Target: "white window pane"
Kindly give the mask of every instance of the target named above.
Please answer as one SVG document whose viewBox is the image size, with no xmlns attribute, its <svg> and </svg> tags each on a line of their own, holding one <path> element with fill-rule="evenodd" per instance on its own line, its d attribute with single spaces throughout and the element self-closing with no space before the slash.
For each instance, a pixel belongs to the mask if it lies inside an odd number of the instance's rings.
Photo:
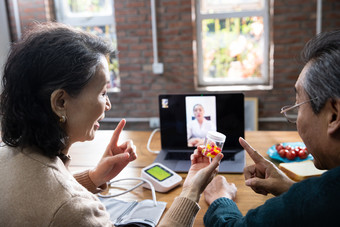
<svg viewBox="0 0 340 227">
<path fill-rule="evenodd" d="M 63 0 L 64 2 L 63 6 L 67 16 L 70 17 L 84 17 L 99 16 L 103 16 L 112 15 L 112 2 L 109 0 Z"/>
<path fill-rule="evenodd" d="M 57 21 L 74 26 L 81 29 L 92 33 L 98 36 L 102 36 L 111 41 L 115 49 L 117 49 L 117 43 L 114 14 L 114 0 L 54 0 L 56 11 Z M 114 53 L 109 59 L 109 66 L 111 77 L 108 91 L 120 91 L 119 64 L 118 57 Z"/>
<path fill-rule="evenodd" d="M 258 81 L 263 82 L 265 79 L 262 67 L 264 60 L 263 50 L 264 40 L 263 17 L 244 17 L 242 18 L 212 19 L 207 19 L 202 21 L 202 43 L 203 65 L 203 82 L 231 81 L 235 82 Z"/>
<path fill-rule="evenodd" d="M 112 25 L 106 25 L 104 26 L 76 26 L 76 27 L 94 34 L 98 36 L 103 37 L 109 40 L 111 40 L 113 45 L 115 49 L 117 49 L 117 45 L 116 32 L 115 27 Z M 119 67 L 118 56 L 115 54 L 111 55 L 108 60 L 109 65 L 110 77 L 110 82 L 108 85 L 108 92 L 117 91 L 119 91 L 120 87 Z"/>
<path fill-rule="evenodd" d="M 204 14 L 227 13 L 228 12 L 252 11 L 255 10 L 262 10 L 264 6 L 263 0 L 201 0 L 200 9 L 201 13 Z"/>
</svg>

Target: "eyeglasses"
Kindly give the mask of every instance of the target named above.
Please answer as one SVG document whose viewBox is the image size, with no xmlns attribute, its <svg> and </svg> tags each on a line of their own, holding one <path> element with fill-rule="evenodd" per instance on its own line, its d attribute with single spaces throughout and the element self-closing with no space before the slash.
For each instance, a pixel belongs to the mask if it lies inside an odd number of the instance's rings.
<svg viewBox="0 0 340 227">
<path fill-rule="evenodd" d="M 295 123 L 296 123 L 298 115 L 298 107 L 304 104 L 312 101 L 316 99 L 318 99 L 318 97 L 317 97 L 310 99 L 294 105 L 290 105 L 282 107 L 280 113 L 284 115 L 288 121 L 288 122 Z"/>
</svg>

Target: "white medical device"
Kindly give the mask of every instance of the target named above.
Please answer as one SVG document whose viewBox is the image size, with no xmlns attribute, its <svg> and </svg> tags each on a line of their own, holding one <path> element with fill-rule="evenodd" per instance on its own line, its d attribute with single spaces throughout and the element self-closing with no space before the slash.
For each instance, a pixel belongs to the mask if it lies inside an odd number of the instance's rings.
<svg viewBox="0 0 340 227">
<path fill-rule="evenodd" d="M 154 163 L 142 169 L 141 176 L 143 178 L 151 182 L 157 192 L 166 192 L 177 186 L 181 183 L 182 179 L 182 177 L 173 171 L 162 164 L 160 163 Z M 151 187 L 147 184 L 143 184 L 143 187 L 151 189 L 149 188 Z"/>
</svg>

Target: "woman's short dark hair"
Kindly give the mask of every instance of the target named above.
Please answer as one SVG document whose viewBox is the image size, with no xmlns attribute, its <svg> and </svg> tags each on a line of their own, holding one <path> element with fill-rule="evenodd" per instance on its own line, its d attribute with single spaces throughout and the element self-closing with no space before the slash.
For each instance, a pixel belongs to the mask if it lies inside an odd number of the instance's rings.
<svg viewBox="0 0 340 227">
<path fill-rule="evenodd" d="M 333 31 L 321 33 L 312 39 L 306 44 L 302 54 L 302 58 L 305 63 L 309 65 L 303 85 L 306 92 L 310 98 L 318 97 L 318 99 L 312 101 L 311 105 L 315 114 L 319 113 L 329 99 L 333 99 L 340 98 L 340 30 L 338 31 Z"/>
<path fill-rule="evenodd" d="M 65 131 L 59 122 L 59 117 L 52 111 L 50 99 L 52 92 L 58 89 L 63 89 L 71 96 L 77 96 L 96 72 L 96 68 L 99 63 L 100 56 L 104 55 L 106 56 L 113 53 L 112 45 L 107 41 L 99 37 L 83 31 L 58 23 L 49 22 L 35 25 L 22 39 L 12 46 L 9 56 L 4 68 L 2 83 L 3 89 L 0 99 L 0 112 L 2 116 L 1 123 L 2 138 L 3 142 L 10 146 L 16 147 L 37 146 L 46 156 L 53 157 L 60 154 L 67 144 L 67 136 Z"/>
</svg>

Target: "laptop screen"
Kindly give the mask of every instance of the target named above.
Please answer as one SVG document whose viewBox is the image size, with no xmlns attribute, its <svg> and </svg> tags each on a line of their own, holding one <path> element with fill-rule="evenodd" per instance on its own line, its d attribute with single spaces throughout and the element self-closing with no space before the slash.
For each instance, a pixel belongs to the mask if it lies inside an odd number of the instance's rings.
<svg viewBox="0 0 340 227">
<path fill-rule="evenodd" d="M 241 93 L 219 93 L 213 94 L 173 94 L 159 95 L 159 107 L 161 134 L 161 142 L 162 148 L 169 151 L 188 150 L 192 151 L 193 147 L 203 144 L 207 131 L 217 131 L 226 135 L 226 140 L 223 147 L 223 151 L 242 149 L 238 141 L 239 136 L 244 137 L 244 95 Z"/>
</svg>

